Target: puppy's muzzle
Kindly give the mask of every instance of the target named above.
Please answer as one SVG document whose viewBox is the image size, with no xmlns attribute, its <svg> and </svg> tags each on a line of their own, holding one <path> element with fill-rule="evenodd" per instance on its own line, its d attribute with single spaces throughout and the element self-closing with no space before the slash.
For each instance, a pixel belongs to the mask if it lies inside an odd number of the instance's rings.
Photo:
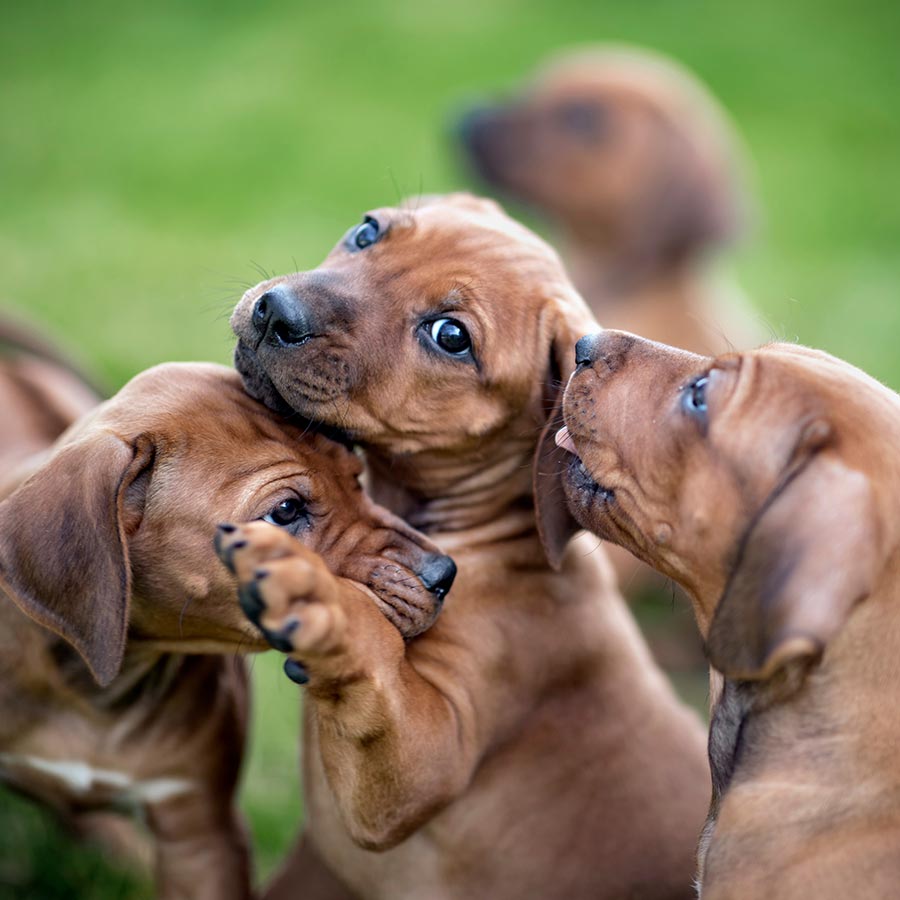
<svg viewBox="0 0 900 900">
<path fill-rule="evenodd" d="M 289 347 L 304 343 L 312 334 L 309 315 L 300 299 L 286 285 L 277 285 L 263 294 L 256 300 L 251 313 L 252 326 L 260 343 L 266 343 L 275 347 Z"/>
<path fill-rule="evenodd" d="M 603 331 L 598 333 L 585 335 L 576 342 L 575 352 L 576 366 L 581 369 L 595 367 L 599 362 L 604 372 L 614 373 L 623 366 L 630 351 L 636 341 L 635 337 L 628 333 L 613 331 Z"/>
</svg>

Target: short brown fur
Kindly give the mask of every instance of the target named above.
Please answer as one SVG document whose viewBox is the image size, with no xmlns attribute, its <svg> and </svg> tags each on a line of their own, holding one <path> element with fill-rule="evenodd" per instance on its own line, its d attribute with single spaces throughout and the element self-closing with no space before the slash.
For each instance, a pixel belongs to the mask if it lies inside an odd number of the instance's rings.
<svg viewBox="0 0 900 900">
<path fill-rule="evenodd" d="M 900 578 L 896 506 L 900 488 L 900 467 L 891 460 L 900 434 L 900 398 L 859 370 L 826 354 L 787 344 L 716 358 L 701 357 L 618 332 L 605 332 L 578 343 L 582 364 L 566 388 L 564 445 L 578 454 L 585 468 L 572 461 L 565 485 L 571 508 L 583 525 L 621 545 L 681 583 L 688 592 L 714 669 L 713 716 L 709 746 L 716 792 L 699 854 L 703 900 L 782 900 L 892 897 L 900 880 L 900 774 L 895 751 L 900 735 L 894 716 L 900 682 L 900 626 L 896 608 Z"/>
</svg>

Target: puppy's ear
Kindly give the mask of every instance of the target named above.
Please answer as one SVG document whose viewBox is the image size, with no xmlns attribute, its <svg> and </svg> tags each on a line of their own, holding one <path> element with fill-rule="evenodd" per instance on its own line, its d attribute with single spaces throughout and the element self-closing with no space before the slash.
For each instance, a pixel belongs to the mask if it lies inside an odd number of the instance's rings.
<svg viewBox="0 0 900 900">
<path fill-rule="evenodd" d="M 543 402 L 549 414 L 540 437 L 533 464 L 533 482 L 535 509 L 539 536 L 548 561 L 553 569 L 558 571 L 568 542 L 581 528 L 569 511 L 561 478 L 571 456 L 555 444 L 556 433 L 563 426 L 562 401 L 568 379 L 574 369 L 576 340 L 584 333 L 599 329 L 586 310 L 576 306 L 573 314 L 561 316 L 552 342 Z"/>
<path fill-rule="evenodd" d="M 118 673 L 123 659 L 128 627 L 131 577 L 124 517 L 126 491 L 152 459 L 152 444 L 140 441 L 134 447 L 109 433 L 100 431 L 62 448 L 0 506 L 0 586 L 26 615 L 68 641 L 84 659 L 97 682 L 106 687 Z"/>
<path fill-rule="evenodd" d="M 711 138 L 708 146 L 686 132 L 683 126 L 662 119 L 657 123 L 652 171 L 647 172 L 629 221 L 629 230 L 632 247 L 630 264 L 637 268 L 651 267 L 661 260 L 677 259 L 733 239 L 742 229 L 746 215 L 746 202 L 734 159 L 727 159 L 724 136 L 721 141 Z M 722 143 L 718 154 L 712 148 Z"/>
<path fill-rule="evenodd" d="M 770 499 L 746 535 L 738 560 L 714 615 L 706 643 L 711 664 L 730 679 L 765 680 L 789 662 L 816 659 L 840 629 L 853 607 L 870 593 L 878 573 L 880 535 L 876 519 L 872 488 L 868 478 L 825 451 L 815 455 L 801 468 L 796 469 L 779 491 Z"/>
</svg>

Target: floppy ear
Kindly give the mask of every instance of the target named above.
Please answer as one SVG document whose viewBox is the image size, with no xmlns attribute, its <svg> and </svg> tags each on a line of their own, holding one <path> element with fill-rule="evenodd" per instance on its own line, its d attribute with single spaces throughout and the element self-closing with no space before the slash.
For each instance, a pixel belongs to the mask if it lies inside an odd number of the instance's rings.
<svg viewBox="0 0 900 900">
<path fill-rule="evenodd" d="M 737 562 L 714 615 L 706 644 L 711 664 L 728 678 L 755 680 L 768 678 L 789 661 L 817 658 L 840 629 L 854 606 L 870 593 L 878 573 L 880 535 L 875 516 L 872 487 L 866 475 L 847 467 L 830 453 L 821 451 L 795 472 L 768 502 L 747 533 Z"/>
<path fill-rule="evenodd" d="M 746 205 L 735 167 L 731 160 L 706 158 L 694 140 L 670 122 L 662 120 L 659 124 L 655 142 L 655 166 L 646 179 L 630 223 L 633 259 L 630 264 L 641 268 L 654 265 L 660 260 L 677 259 L 713 244 L 723 243 L 735 237 L 742 228 Z"/>
<path fill-rule="evenodd" d="M 124 492 L 152 457 L 152 447 L 138 443 L 138 450 L 106 431 L 65 446 L 0 506 L 0 587 L 27 616 L 64 638 L 80 653 L 99 685 L 108 685 L 120 670 L 127 636 L 131 575 L 123 518 Z"/>
<path fill-rule="evenodd" d="M 562 316 L 552 343 L 544 400 L 544 409 L 550 412 L 538 443 L 533 464 L 533 482 L 535 509 L 539 536 L 548 561 L 553 569 L 558 571 L 568 542 L 581 528 L 569 511 L 561 478 L 571 455 L 555 445 L 555 434 L 563 426 L 562 403 L 567 381 L 574 368 L 576 340 L 584 333 L 598 330 L 596 324 L 589 317 L 583 316 L 574 325 Z"/>
</svg>

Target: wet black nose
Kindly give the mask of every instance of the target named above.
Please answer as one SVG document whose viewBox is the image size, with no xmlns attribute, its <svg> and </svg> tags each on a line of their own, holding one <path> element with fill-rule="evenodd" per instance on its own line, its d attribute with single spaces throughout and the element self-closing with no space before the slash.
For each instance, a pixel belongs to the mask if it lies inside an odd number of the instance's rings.
<svg viewBox="0 0 900 900">
<path fill-rule="evenodd" d="M 438 599 L 443 599 L 449 591 L 453 583 L 457 570 L 456 563 L 448 556 L 435 554 L 428 557 L 424 567 L 418 574 L 420 579 L 426 588 Z"/>
<path fill-rule="evenodd" d="M 456 130 L 459 140 L 470 149 L 482 149 L 482 145 L 490 139 L 495 117 L 492 110 L 488 107 L 478 106 L 467 110 L 457 119 Z"/>
<path fill-rule="evenodd" d="M 636 346 L 640 343 L 644 346 L 653 346 L 631 334 L 612 330 L 605 330 L 598 333 L 584 336 L 577 342 L 575 347 L 576 365 L 587 367 L 595 366 L 600 361 L 603 372 L 615 373 L 624 365 Z"/>
<path fill-rule="evenodd" d="M 278 285 L 260 296 L 255 303 L 252 314 L 253 325 L 262 340 L 277 346 L 288 346 L 302 343 L 309 338 L 311 331 L 307 314 L 298 298 L 285 285 Z"/>
<path fill-rule="evenodd" d="M 589 365 L 594 361 L 598 336 L 595 334 L 590 334 L 584 336 L 578 340 L 575 346 L 575 353 L 576 365 L 581 366 L 585 366 Z"/>
</svg>

